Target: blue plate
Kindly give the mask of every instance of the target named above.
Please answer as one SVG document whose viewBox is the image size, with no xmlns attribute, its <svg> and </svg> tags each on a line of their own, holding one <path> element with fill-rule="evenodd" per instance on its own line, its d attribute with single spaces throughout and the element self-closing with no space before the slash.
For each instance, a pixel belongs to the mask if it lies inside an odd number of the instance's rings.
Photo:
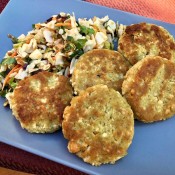
<svg viewBox="0 0 175 175">
<path fill-rule="evenodd" d="M 74 155 L 69 153 L 67 149 L 67 142 L 64 138 L 61 131 L 53 134 L 31 134 L 22 129 L 16 119 L 11 115 L 11 110 L 3 107 L 3 100 L 1 97 L 0 102 L 0 141 L 4 142 L 11 145 L 41 156 L 57 162 L 90 174 L 105 175 L 109 174 L 126 175 L 156 175 L 154 174 L 163 175 L 175 175 L 175 151 L 174 147 L 175 143 L 175 117 L 163 122 L 159 122 L 151 124 L 144 124 L 139 122 L 135 122 L 135 134 L 133 142 L 128 151 L 128 155 L 113 165 L 103 165 L 99 167 L 94 167 L 82 161 L 81 159 Z M 120 11 L 76 0 L 51 0 L 47 1 L 39 0 L 11 0 L 3 12 L 0 16 L 0 58 L 3 58 L 5 52 L 12 48 L 11 40 L 6 37 L 8 33 L 18 36 L 23 33 L 25 34 L 30 30 L 33 23 L 42 22 L 49 18 L 52 15 L 61 12 L 75 13 L 76 17 L 82 17 L 89 18 L 94 16 L 103 17 L 107 15 L 114 20 L 127 25 L 129 24 L 141 22 L 148 22 L 160 25 L 166 28 L 171 34 L 175 36 L 175 25 L 169 24 Z"/>
</svg>

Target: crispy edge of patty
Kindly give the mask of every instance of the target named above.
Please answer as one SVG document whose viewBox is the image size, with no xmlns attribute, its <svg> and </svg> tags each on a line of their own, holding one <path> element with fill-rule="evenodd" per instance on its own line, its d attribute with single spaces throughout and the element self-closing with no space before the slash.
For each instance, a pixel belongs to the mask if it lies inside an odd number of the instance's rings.
<svg viewBox="0 0 175 175">
<path fill-rule="evenodd" d="M 18 85 L 13 92 L 9 97 L 10 108 L 12 109 L 12 112 L 16 119 L 20 121 L 21 127 L 32 133 L 37 133 L 54 132 L 60 128 L 62 123 L 62 117 L 64 109 L 70 102 L 72 98 L 73 91 L 68 78 L 63 76 L 57 75 L 53 73 L 42 71 L 42 72 L 26 78 L 20 81 Z"/>
<path fill-rule="evenodd" d="M 139 24 L 134 24 L 126 27 L 125 31 L 121 37 L 119 38 L 118 51 L 133 65 L 138 61 L 142 59 L 146 56 L 160 56 L 167 59 L 172 61 L 175 62 L 175 42 L 173 37 L 166 29 L 161 26 L 156 26 L 158 25 L 147 23 L 137 23 Z"/>
<path fill-rule="evenodd" d="M 82 158 L 86 162 L 96 166 L 103 164 L 109 163 L 113 163 L 127 154 L 127 150 L 132 142 L 133 137 L 134 133 L 134 122 L 133 113 L 129 105 L 126 100 L 122 97 L 120 93 L 110 88 L 105 85 L 97 85 L 87 88 L 86 90 L 81 92 L 79 96 L 73 98 L 71 102 L 71 106 L 66 107 L 64 113 L 63 117 L 64 117 L 62 128 L 64 137 L 69 140 L 68 144 L 68 148 L 69 152 L 73 153 Z"/>
<path fill-rule="evenodd" d="M 172 62 L 164 58 L 157 56 L 148 56 L 135 64 L 127 73 L 124 81 L 122 87 L 122 93 L 127 100 L 129 104 L 130 104 L 135 116 L 135 118 L 146 123 L 163 120 L 167 119 L 171 117 L 175 114 L 175 63 Z"/>
</svg>

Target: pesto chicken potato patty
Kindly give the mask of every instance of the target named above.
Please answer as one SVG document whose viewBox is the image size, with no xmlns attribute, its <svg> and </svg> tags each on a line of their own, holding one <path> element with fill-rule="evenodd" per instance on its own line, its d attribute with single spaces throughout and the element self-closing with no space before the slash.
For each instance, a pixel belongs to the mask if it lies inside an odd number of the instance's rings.
<svg viewBox="0 0 175 175">
<path fill-rule="evenodd" d="M 129 68 L 130 68 L 130 64 L 129 63 L 119 52 L 105 49 L 96 49 L 86 53 L 81 56 L 76 64 L 73 72 L 71 82 L 72 80 L 72 86 L 73 86 L 76 93 L 79 93 L 89 87 L 99 84 L 104 84 L 111 88 L 113 88 L 116 90 L 121 91 L 121 88 L 124 76 Z"/>
<path fill-rule="evenodd" d="M 164 58 L 157 56 L 149 56 L 136 63 L 127 73 L 124 81 L 122 87 L 122 92 L 124 96 L 127 100 L 131 107 L 135 115 L 135 118 L 141 121 L 148 123 L 167 119 L 171 117 L 175 114 L 175 63 L 172 62 Z"/>
<path fill-rule="evenodd" d="M 15 89 L 13 93 L 8 95 L 9 104 L 13 114 L 20 123 L 23 128 L 32 133 L 51 133 L 57 130 L 61 127 L 62 121 L 62 117 L 64 109 L 70 102 L 72 98 L 73 91 L 71 86 L 67 77 L 44 71 L 39 73 L 21 80 Z"/>
<path fill-rule="evenodd" d="M 160 56 L 172 61 L 175 62 L 175 42 L 173 36 L 164 28 L 163 27 L 148 23 L 137 23 L 139 24 L 134 24 L 126 27 L 125 31 L 119 39 L 118 46 L 118 51 L 133 65 L 137 62 L 142 59 L 146 56 Z"/>
<path fill-rule="evenodd" d="M 109 163 L 113 164 L 119 159 L 125 156 L 130 145 L 132 141 L 134 133 L 134 122 L 133 113 L 129 105 L 126 100 L 122 97 L 120 93 L 111 88 L 109 88 L 105 85 L 96 85 L 86 89 L 86 90 L 81 92 L 79 96 L 73 98 L 71 102 L 71 106 L 66 107 L 64 112 L 63 119 L 64 117 L 62 126 L 64 137 L 69 140 L 68 144 L 68 148 L 69 152 L 74 153 L 81 158 L 86 162 L 96 166 Z"/>
</svg>

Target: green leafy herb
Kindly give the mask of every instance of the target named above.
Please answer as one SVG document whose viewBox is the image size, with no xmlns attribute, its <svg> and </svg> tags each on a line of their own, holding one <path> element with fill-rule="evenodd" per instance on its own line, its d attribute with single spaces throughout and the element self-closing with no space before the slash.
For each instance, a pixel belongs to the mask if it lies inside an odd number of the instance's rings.
<svg viewBox="0 0 175 175">
<path fill-rule="evenodd" d="M 56 65 L 53 69 L 52 67 L 52 71 L 55 73 L 59 72 L 60 71 L 64 68 L 64 65 Z"/>
<path fill-rule="evenodd" d="M 35 29 L 35 24 L 32 24 L 32 28 Z"/>
<path fill-rule="evenodd" d="M 41 38 L 39 41 L 40 44 L 45 44 L 46 42 L 45 38 Z"/>
<path fill-rule="evenodd" d="M 14 49 L 15 48 L 21 47 L 24 43 L 25 42 L 23 42 L 19 42 L 15 44 L 13 44 Z"/>
<path fill-rule="evenodd" d="M 76 47 L 76 49 L 82 49 L 87 41 L 87 39 L 83 39 L 73 40 L 75 39 L 71 36 L 67 36 L 67 41 L 70 43 L 68 44 L 73 43 Z"/>
<path fill-rule="evenodd" d="M 25 57 L 27 58 L 24 58 L 25 62 L 29 63 L 28 64 L 33 60 L 29 57 Z"/>
<path fill-rule="evenodd" d="M 9 84 L 13 90 L 17 85 L 19 83 L 15 82 L 14 81 L 14 77 L 12 77 L 9 82 Z"/>
<path fill-rule="evenodd" d="M 110 41 L 105 41 L 104 43 L 104 47 L 102 48 L 107 49 L 113 50 L 114 48 L 114 44 L 109 42 Z"/>
<path fill-rule="evenodd" d="M 68 19 L 72 16 L 68 15 L 67 14 L 66 19 Z"/>
<path fill-rule="evenodd" d="M 75 43 L 77 49 L 82 49 L 87 41 L 87 39 L 78 39 Z"/>
<path fill-rule="evenodd" d="M 8 36 L 11 40 L 13 44 L 15 44 L 19 42 L 18 38 L 17 38 L 14 36 L 10 34 L 8 34 Z"/>
<path fill-rule="evenodd" d="M 0 76 L 5 77 L 6 75 L 6 71 L 2 72 L 0 72 Z"/>
<path fill-rule="evenodd" d="M 75 49 L 75 45 L 72 43 L 67 43 L 64 49 L 63 50 L 64 54 L 66 52 L 74 51 Z"/>
<path fill-rule="evenodd" d="M 0 90 L 0 96 L 5 97 L 8 92 L 8 89 L 3 89 L 5 90 Z"/>
<path fill-rule="evenodd" d="M 80 25 L 80 33 L 83 34 L 87 35 L 91 35 L 95 33 L 94 29 L 83 26 Z"/>
<path fill-rule="evenodd" d="M 104 43 L 104 48 L 106 49 L 110 49 L 110 42 L 106 41 Z"/>
<path fill-rule="evenodd" d="M 68 52 L 73 51 L 73 55 L 72 53 L 69 57 L 70 58 L 78 57 L 84 53 L 83 48 L 85 44 L 87 41 L 87 39 L 83 39 L 73 40 L 75 39 L 71 36 L 67 36 L 67 40 L 68 42 L 63 50 L 63 52 Z"/>
<path fill-rule="evenodd" d="M 113 50 L 114 50 L 114 44 L 112 43 L 110 43 L 110 47 L 111 45 L 110 49 Z"/>
<path fill-rule="evenodd" d="M 50 47 L 47 47 L 46 50 L 46 52 L 54 51 L 54 49 Z"/>
<path fill-rule="evenodd" d="M 1 63 L 3 65 L 11 65 L 16 63 L 16 59 L 11 57 L 6 57 L 8 58 L 3 59 Z"/>
<path fill-rule="evenodd" d="M 71 36 L 67 36 L 67 41 L 74 42 L 75 42 L 73 37 Z"/>
<path fill-rule="evenodd" d="M 80 50 L 76 50 L 73 54 L 70 55 L 70 58 L 77 58 L 83 54 L 84 52 L 81 48 Z"/>
</svg>

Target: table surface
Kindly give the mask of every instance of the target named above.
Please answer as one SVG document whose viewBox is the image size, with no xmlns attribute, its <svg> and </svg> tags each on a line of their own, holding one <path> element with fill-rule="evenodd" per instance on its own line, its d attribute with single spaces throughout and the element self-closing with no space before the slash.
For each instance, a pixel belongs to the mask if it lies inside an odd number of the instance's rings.
<svg viewBox="0 0 175 175">
<path fill-rule="evenodd" d="M 32 175 L 34 174 L 24 173 L 26 172 L 21 172 L 9 169 L 1 167 L 0 168 L 0 174 L 3 175 Z"/>
</svg>

